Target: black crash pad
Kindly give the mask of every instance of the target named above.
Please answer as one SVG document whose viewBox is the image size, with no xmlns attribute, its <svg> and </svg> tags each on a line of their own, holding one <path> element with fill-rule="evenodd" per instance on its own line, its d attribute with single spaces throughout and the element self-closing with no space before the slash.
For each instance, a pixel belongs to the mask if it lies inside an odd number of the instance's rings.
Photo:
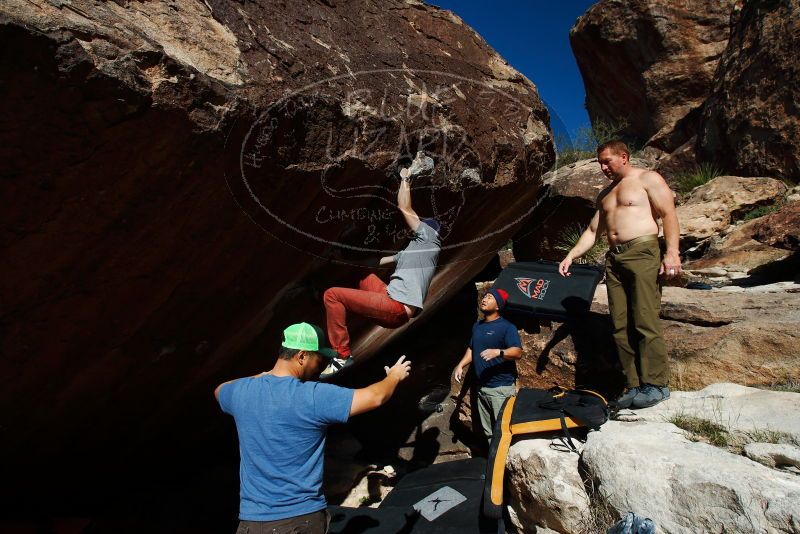
<svg viewBox="0 0 800 534">
<path fill-rule="evenodd" d="M 602 270 L 598 267 L 572 264 L 569 270 L 571 275 L 567 277 L 561 276 L 558 271 L 558 264 L 551 262 L 515 262 L 508 265 L 500 274 L 492 287 L 505 290 L 509 295 L 504 314 L 508 312 L 548 319 L 563 320 L 577 317 L 589 311 L 595 290 L 603 275 Z"/>
<path fill-rule="evenodd" d="M 384 534 L 403 533 L 472 534 L 495 533 L 497 528 L 496 521 L 482 518 L 481 509 L 486 467 L 486 461 L 482 458 L 472 458 L 433 465 L 408 474 L 400 480 L 398 484 L 387 496 L 378 508 L 350 508 L 334 506 L 328 507 L 331 517 L 330 534 Z"/>
</svg>

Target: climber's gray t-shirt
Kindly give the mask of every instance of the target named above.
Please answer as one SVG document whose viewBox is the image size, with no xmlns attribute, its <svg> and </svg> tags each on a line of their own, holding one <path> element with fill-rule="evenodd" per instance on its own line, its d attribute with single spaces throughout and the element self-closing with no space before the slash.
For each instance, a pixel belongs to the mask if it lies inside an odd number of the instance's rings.
<svg viewBox="0 0 800 534">
<path fill-rule="evenodd" d="M 427 294 L 430 283 L 434 274 L 441 245 L 439 237 L 436 231 L 424 222 L 420 221 L 411 241 L 406 248 L 394 256 L 397 266 L 391 277 L 387 290 L 389 297 L 398 302 L 421 309 Z"/>
</svg>

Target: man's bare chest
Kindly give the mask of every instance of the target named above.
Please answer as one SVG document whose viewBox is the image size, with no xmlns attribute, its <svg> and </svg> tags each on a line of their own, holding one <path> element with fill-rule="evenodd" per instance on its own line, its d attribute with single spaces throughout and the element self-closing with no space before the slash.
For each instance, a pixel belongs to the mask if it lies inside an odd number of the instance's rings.
<svg viewBox="0 0 800 534">
<path fill-rule="evenodd" d="M 626 185 L 620 184 L 603 197 L 601 201 L 601 207 L 604 212 L 610 212 L 625 208 L 649 208 L 650 204 L 647 193 L 642 186 Z"/>
</svg>

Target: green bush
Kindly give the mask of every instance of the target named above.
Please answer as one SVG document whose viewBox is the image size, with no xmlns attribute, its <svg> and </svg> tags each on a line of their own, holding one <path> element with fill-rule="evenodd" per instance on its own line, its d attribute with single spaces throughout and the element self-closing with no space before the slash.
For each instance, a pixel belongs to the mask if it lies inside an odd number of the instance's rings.
<svg viewBox="0 0 800 534">
<path fill-rule="evenodd" d="M 674 182 L 676 190 L 680 193 L 687 193 L 691 191 L 695 188 L 705 184 L 714 178 L 721 175 L 721 171 L 714 165 L 710 163 L 702 163 L 689 172 L 678 174 L 675 178 Z"/>
<path fill-rule="evenodd" d="M 742 218 L 743 220 L 747 221 L 751 220 L 767 215 L 776 211 L 780 208 L 779 204 L 771 204 L 769 205 L 759 206 L 751 210 L 745 214 Z"/>
<path fill-rule="evenodd" d="M 576 132 L 574 141 L 563 135 L 556 136 L 556 143 L 557 159 L 554 169 L 562 167 L 580 160 L 596 157 L 596 148 L 601 144 L 619 137 L 621 132 L 628 126 L 627 121 L 612 121 L 608 122 L 600 120 L 591 125 L 584 125 L 579 127 Z M 635 147 L 628 147 L 633 151 Z"/>
<path fill-rule="evenodd" d="M 554 249 L 567 253 L 576 245 L 584 230 L 582 226 L 576 223 L 568 226 L 560 233 L 554 245 Z M 577 264 L 602 264 L 607 248 L 604 242 L 600 241 L 596 241 L 592 248 L 579 258 L 573 260 Z"/>
</svg>

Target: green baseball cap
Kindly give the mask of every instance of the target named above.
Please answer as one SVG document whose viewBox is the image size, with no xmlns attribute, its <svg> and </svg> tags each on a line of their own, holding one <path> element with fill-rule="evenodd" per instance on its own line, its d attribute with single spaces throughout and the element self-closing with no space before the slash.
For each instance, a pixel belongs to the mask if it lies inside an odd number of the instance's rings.
<svg viewBox="0 0 800 534">
<path fill-rule="evenodd" d="M 325 335 L 321 328 L 304 322 L 291 325 L 284 330 L 282 346 L 288 348 L 315 352 L 330 359 L 339 355 L 329 346 Z"/>
</svg>

